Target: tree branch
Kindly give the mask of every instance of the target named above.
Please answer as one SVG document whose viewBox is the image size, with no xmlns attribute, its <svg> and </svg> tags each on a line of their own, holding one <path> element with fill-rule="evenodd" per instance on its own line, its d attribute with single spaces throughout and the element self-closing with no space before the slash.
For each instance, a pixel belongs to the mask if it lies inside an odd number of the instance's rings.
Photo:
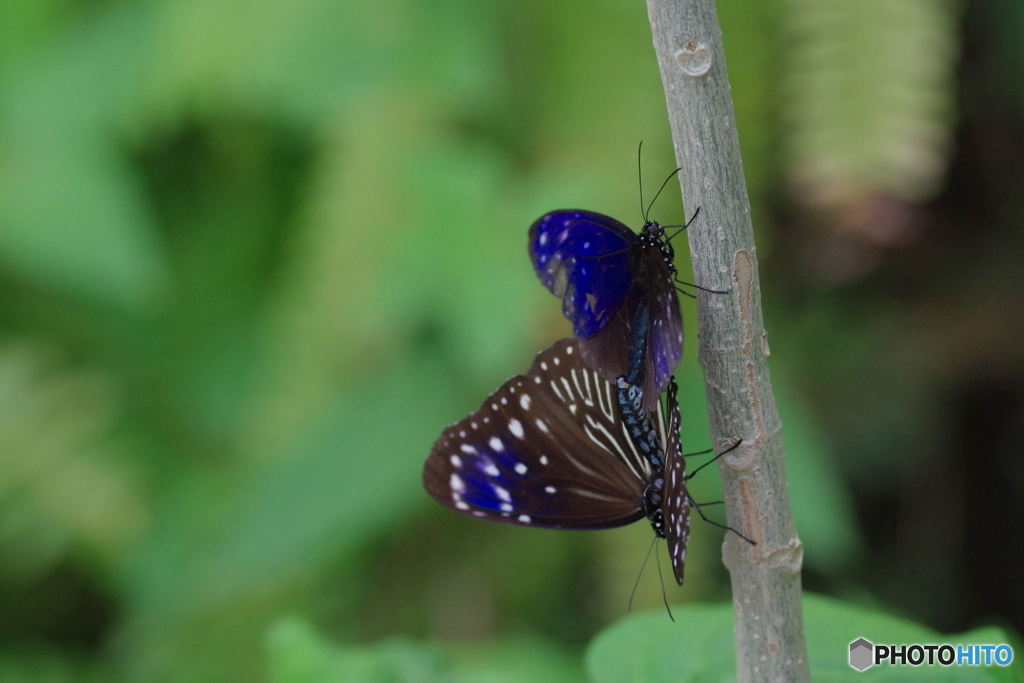
<svg viewBox="0 0 1024 683">
<path fill-rule="evenodd" d="M 726 447 L 735 435 L 743 437 L 742 445 L 719 461 L 730 525 L 757 542 L 752 546 L 733 534 L 726 534 L 722 556 L 731 576 L 734 604 L 738 681 L 809 681 L 801 604 L 802 546 L 795 532 L 789 501 L 780 425 L 767 368 L 768 347 L 761 308 L 756 251 L 721 37 L 713 0 L 648 0 L 649 18 L 667 101 L 685 207 L 701 209 L 700 217 L 688 231 L 696 284 L 713 290 L 729 289 L 728 295 L 698 291 L 699 357 L 705 376 L 711 434 L 719 449 Z"/>
</svg>

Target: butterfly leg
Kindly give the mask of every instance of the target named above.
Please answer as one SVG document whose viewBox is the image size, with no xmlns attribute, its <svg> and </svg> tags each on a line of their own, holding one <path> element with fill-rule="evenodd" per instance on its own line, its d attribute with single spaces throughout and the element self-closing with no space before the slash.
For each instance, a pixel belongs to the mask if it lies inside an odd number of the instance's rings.
<svg viewBox="0 0 1024 683">
<path fill-rule="evenodd" d="M 721 457 L 734 450 L 742 443 L 743 439 L 738 437 L 734 437 L 734 443 L 728 448 L 717 454 L 715 457 L 698 467 L 687 476 L 687 480 L 691 479 L 694 476 L 702 469 L 715 462 Z"/>
<path fill-rule="evenodd" d="M 696 298 L 695 295 L 689 293 L 683 290 L 680 286 L 692 287 L 692 288 L 710 293 L 721 294 L 729 293 L 730 290 L 716 290 L 707 288 L 675 278 L 676 290 L 680 293 L 691 298 Z"/>
<path fill-rule="evenodd" d="M 701 508 L 702 506 L 698 504 L 687 494 L 690 505 L 695 509 L 704 521 L 722 529 L 732 532 L 753 546 L 757 543 L 733 528 L 710 519 L 704 514 Z"/>
</svg>

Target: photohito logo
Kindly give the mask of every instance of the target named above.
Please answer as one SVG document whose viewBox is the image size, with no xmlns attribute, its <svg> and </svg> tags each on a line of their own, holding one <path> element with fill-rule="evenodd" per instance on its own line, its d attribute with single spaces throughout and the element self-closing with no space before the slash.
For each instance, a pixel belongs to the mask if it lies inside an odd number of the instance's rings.
<svg viewBox="0 0 1024 683">
<path fill-rule="evenodd" d="M 929 665 L 952 666 L 1008 666 L 1013 660 L 1013 650 L 1008 644 L 926 644 L 876 645 L 862 637 L 849 644 L 849 665 L 859 671 L 863 671 L 874 665 L 887 663 L 891 666 L 914 666 Z"/>
</svg>

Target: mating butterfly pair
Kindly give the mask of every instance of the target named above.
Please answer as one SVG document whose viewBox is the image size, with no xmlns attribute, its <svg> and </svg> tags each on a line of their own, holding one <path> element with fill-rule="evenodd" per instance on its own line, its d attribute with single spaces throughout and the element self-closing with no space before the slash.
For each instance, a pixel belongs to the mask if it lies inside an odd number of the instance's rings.
<svg viewBox="0 0 1024 683">
<path fill-rule="evenodd" d="M 667 539 L 676 580 L 682 585 L 689 526 L 689 498 L 679 436 L 679 411 L 673 372 L 681 357 L 682 327 L 675 287 L 673 252 L 659 224 L 647 220 L 640 236 L 611 217 L 583 210 L 563 210 L 544 215 L 530 230 L 530 256 L 543 284 L 563 300 L 563 311 L 573 324 L 577 339 L 561 340 L 539 354 L 527 374 L 513 377 L 487 399 L 478 411 L 446 429 L 434 446 L 424 469 L 424 487 L 439 502 L 462 513 L 495 521 L 552 528 L 593 529 L 615 527 L 648 517 L 657 535 Z M 659 394 L 668 387 L 667 417 L 660 412 Z"/>
</svg>

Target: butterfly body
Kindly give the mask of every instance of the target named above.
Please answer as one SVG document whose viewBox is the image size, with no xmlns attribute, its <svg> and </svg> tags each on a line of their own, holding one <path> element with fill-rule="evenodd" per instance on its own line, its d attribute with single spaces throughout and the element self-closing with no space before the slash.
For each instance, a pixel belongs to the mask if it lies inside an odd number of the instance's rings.
<svg viewBox="0 0 1024 683">
<path fill-rule="evenodd" d="M 648 342 L 648 308 L 646 300 L 642 300 L 635 311 L 631 328 L 632 337 L 629 349 L 627 374 L 616 381 L 618 403 L 621 417 L 635 446 L 650 461 L 652 472 L 650 482 L 644 494 L 644 506 L 656 535 L 666 539 L 675 577 L 681 586 L 684 579 L 685 557 L 689 531 L 689 509 L 691 501 L 686 485 L 685 460 L 682 453 L 680 435 L 680 416 L 677 396 L 678 388 L 673 376 L 669 378 L 667 399 L 668 425 L 662 437 L 653 427 L 651 416 L 644 408 L 642 384 L 646 365 L 643 361 Z"/>
<path fill-rule="evenodd" d="M 585 360 L 607 380 L 613 382 L 627 373 L 629 344 L 632 338 L 632 316 L 641 302 L 646 301 L 650 307 L 649 340 L 647 347 L 643 387 L 645 409 L 652 410 L 681 358 L 682 342 L 682 324 L 675 287 L 674 251 L 659 223 L 647 221 L 639 235 L 612 217 L 585 210 L 571 209 L 551 212 L 538 219 L 530 229 L 529 248 L 532 263 L 543 284 L 563 301 L 563 314 L 571 321 Z"/>
<path fill-rule="evenodd" d="M 663 439 L 652 428 L 652 419 L 642 406 L 642 390 L 621 377 L 617 382 L 617 394 L 623 421 L 629 428 L 631 437 L 638 450 L 649 459 L 652 473 L 644 497 L 644 506 L 656 534 L 666 539 L 675 577 L 679 585 L 683 585 L 686 553 L 689 534 L 689 513 L 692 502 L 687 487 L 687 477 L 679 433 L 680 419 L 677 394 L 678 388 L 674 379 L 670 377 L 666 401 L 668 416 Z"/>
</svg>

